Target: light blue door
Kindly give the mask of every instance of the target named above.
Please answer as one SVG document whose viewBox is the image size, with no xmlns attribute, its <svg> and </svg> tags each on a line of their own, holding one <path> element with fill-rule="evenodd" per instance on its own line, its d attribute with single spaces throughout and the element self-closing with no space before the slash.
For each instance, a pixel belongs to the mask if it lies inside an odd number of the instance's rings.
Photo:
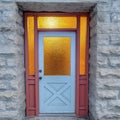
<svg viewBox="0 0 120 120">
<path fill-rule="evenodd" d="M 39 79 L 39 97 L 40 103 L 39 105 L 40 113 L 75 113 L 75 38 L 76 40 L 75 32 L 39 32 Z"/>
</svg>

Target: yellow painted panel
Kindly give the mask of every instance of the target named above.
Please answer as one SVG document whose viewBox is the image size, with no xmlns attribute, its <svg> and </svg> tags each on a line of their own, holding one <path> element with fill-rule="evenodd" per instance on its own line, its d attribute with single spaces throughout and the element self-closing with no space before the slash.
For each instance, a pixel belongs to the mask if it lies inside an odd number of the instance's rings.
<svg viewBox="0 0 120 120">
<path fill-rule="evenodd" d="M 77 26 L 77 18 L 75 17 L 59 17 L 51 16 L 53 17 L 47 16 L 40 16 L 42 17 L 38 17 L 37 22 L 38 28 L 49 28 L 47 29 L 52 28 L 76 28 Z"/>
<path fill-rule="evenodd" d="M 28 41 L 28 74 L 30 75 L 34 75 L 35 73 L 34 56 L 35 58 L 34 53 L 34 17 L 27 17 L 27 27 Z"/>
<path fill-rule="evenodd" d="M 80 75 L 85 75 L 86 73 L 86 46 L 87 36 L 86 38 L 87 34 L 87 17 L 80 17 Z"/>
<path fill-rule="evenodd" d="M 70 42 L 70 37 L 44 37 L 44 75 L 70 75 L 70 53 L 71 49 L 70 51 L 71 47 Z"/>
</svg>

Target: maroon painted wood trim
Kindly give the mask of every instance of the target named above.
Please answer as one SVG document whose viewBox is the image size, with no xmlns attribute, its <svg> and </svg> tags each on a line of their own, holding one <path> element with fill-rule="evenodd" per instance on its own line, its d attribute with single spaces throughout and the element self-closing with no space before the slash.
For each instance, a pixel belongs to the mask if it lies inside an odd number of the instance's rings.
<svg viewBox="0 0 120 120">
<path fill-rule="evenodd" d="M 87 15 L 87 38 L 86 36 L 87 40 L 87 41 L 86 45 L 87 43 L 86 47 L 87 45 L 86 50 L 87 48 L 86 53 L 86 65 L 87 79 L 87 84 L 86 97 L 86 102 L 87 112 L 86 110 L 87 114 L 88 115 L 89 110 L 88 112 L 89 107 L 88 109 L 89 104 L 88 106 L 89 102 L 88 104 L 89 97 L 88 99 L 88 94 L 89 90 L 88 92 L 89 86 L 89 80 L 88 82 L 89 76 L 89 35 L 90 37 L 89 32 L 90 28 L 89 30 L 90 17 L 91 16 Z"/>
<path fill-rule="evenodd" d="M 28 116 L 28 110 L 29 112 L 28 108 L 29 104 L 29 95 L 28 91 L 29 93 L 28 88 L 28 84 L 27 86 L 28 82 L 27 79 L 28 81 L 28 48 L 27 50 L 28 46 L 27 42 L 28 44 L 28 40 L 27 27 L 27 17 L 25 13 L 24 15 L 24 20 L 25 34 L 25 69 L 26 83 L 26 113 Z"/>
<path fill-rule="evenodd" d="M 35 21 L 34 25 L 35 27 L 35 35 L 34 33 L 35 37 L 34 36 L 35 40 L 34 46 L 35 50 L 35 54 L 34 52 L 35 56 L 35 84 L 36 82 L 35 89 L 36 94 L 35 92 L 36 98 L 35 102 L 36 100 L 36 115 L 40 114 L 39 113 L 39 84 L 38 71 L 38 38 L 37 25 L 37 18 L 36 14 L 34 15 Z"/>
<path fill-rule="evenodd" d="M 79 74 L 80 68 L 79 67 L 80 61 L 79 63 L 80 57 L 80 16 L 78 16 L 77 19 L 77 33 L 76 37 L 77 35 L 76 49 L 76 102 L 75 106 L 76 104 L 76 110 L 75 108 L 76 112 L 76 115 L 79 116 Z"/>
<path fill-rule="evenodd" d="M 39 70 L 37 70 L 38 64 L 37 66 L 38 61 L 36 60 L 38 60 L 37 56 L 39 55 L 36 55 L 38 50 L 37 50 L 36 46 L 38 37 L 37 39 L 37 28 L 36 30 L 37 26 L 36 27 L 37 22 L 36 24 L 35 14 L 33 15 L 31 14 L 27 15 L 29 14 L 24 14 L 25 20 L 25 57 L 26 73 L 26 115 L 29 116 L 34 115 L 38 115 L 39 111 L 38 108 L 39 110 L 38 106 L 39 108 L 39 98 L 38 100 L 39 94 L 38 96 L 39 92 L 38 94 L 39 90 L 37 89 L 39 89 L 38 84 L 39 86 L 38 81 L 38 75 L 37 71 Z M 35 68 L 35 75 L 29 75 L 28 70 L 28 41 L 27 26 L 27 17 L 29 16 L 33 16 L 34 18 L 34 40 L 35 44 L 34 42 L 35 47 L 34 45 L 35 50 L 33 51 L 35 51 L 34 56 L 35 54 L 35 64 L 34 62 Z M 30 108 L 35 108 L 33 109 Z"/>
<path fill-rule="evenodd" d="M 87 15 L 87 38 L 86 36 L 87 40 L 87 44 L 86 47 L 87 45 L 86 50 L 86 66 L 87 70 L 86 68 L 87 75 L 88 77 L 89 72 L 88 74 L 89 70 L 89 65 L 88 67 L 89 63 L 88 65 L 89 59 L 89 38 L 90 40 L 89 35 L 90 37 L 89 32 L 90 30 L 89 25 L 90 21 L 90 17 L 91 16 Z"/>
<path fill-rule="evenodd" d="M 69 29 L 64 28 L 60 29 L 61 28 L 57 28 L 53 29 L 55 28 L 52 29 L 48 29 L 44 28 L 45 29 L 40 29 L 38 28 L 39 33 L 40 32 L 49 31 L 76 31 L 78 29 L 76 28 L 72 28 L 74 29 L 69 28 L 71 29 L 67 28 Z"/>
<path fill-rule="evenodd" d="M 63 17 L 68 16 L 85 16 L 89 15 L 89 12 L 84 13 L 86 12 L 73 12 L 69 13 L 65 12 L 32 12 L 26 11 L 26 13 L 25 11 L 26 15 L 34 15 L 34 14 L 38 16 L 36 17 L 41 16 L 65 16 Z"/>
<path fill-rule="evenodd" d="M 89 58 L 89 15 L 85 16 L 87 17 L 87 28 L 86 41 L 86 74 L 88 77 L 88 64 L 89 60 L 88 62 Z"/>
<path fill-rule="evenodd" d="M 29 63 L 28 65 L 29 60 L 28 62 L 29 55 L 28 52 L 28 38 L 27 23 L 27 16 L 28 15 L 24 14 L 25 22 L 25 61 L 26 75 L 26 114 L 27 116 L 36 115 L 35 113 L 35 98 L 32 96 L 34 96 L 35 88 L 35 75 L 29 75 L 29 68 L 28 70 L 29 66 L 28 68 Z M 30 107 L 34 108 L 34 110 L 29 109 L 32 108 Z M 29 16 L 33 16 L 33 17 L 35 16 L 31 15 Z"/>
<path fill-rule="evenodd" d="M 85 65 L 86 68 L 85 75 L 79 75 L 79 92 L 80 96 L 79 107 L 79 115 L 82 116 L 88 116 L 88 66 L 89 52 L 89 20 L 88 22 L 89 17 L 87 14 L 86 18 L 87 16 L 87 27 L 86 42 L 86 67 Z"/>
<path fill-rule="evenodd" d="M 82 76 L 84 75 L 80 76 L 81 83 L 82 81 L 86 87 L 85 92 L 84 90 L 85 98 L 85 103 L 86 107 L 85 105 L 86 110 L 85 108 L 85 113 L 82 115 L 84 116 L 88 115 L 88 75 L 89 75 L 88 71 L 89 73 L 88 69 L 89 55 L 89 15 L 87 15 L 87 28 L 86 41 L 86 75 Z M 84 79 L 84 83 L 83 81 Z"/>
<path fill-rule="evenodd" d="M 78 16 L 83 15 L 87 15 L 89 13 L 76 13 L 78 12 L 70 13 L 66 13 L 62 12 L 64 13 L 60 13 L 56 12 L 58 13 L 52 12 L 54 13 L 37 13 L 38 16 L 65 16 L 63 17 L 68 16 L 76 16 L 80 15 Z"/>
</svg>

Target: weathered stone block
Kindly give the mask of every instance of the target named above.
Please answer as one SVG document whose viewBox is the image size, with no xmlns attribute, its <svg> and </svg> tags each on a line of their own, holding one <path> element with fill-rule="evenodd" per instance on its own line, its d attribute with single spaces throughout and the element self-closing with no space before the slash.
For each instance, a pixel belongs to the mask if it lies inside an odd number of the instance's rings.
<svg viewBox="0 0 120 120">
<path fill-rule="evenodd" d="M 116 110 L 117 110 L 119 109 L 120 110 L 120 104 L 120 100 L 111 100 L 107 103 L 109 104 L 109 109 L 112 109 L 110 110 L 117 108 Z M 120 111 L 118 111 L 116 111 L 118 112 Z"/>
<path fill-rule="evenodd" d="M 97 41 L 97 45 L 109 45 L 110 40 L 110 36 L 107 34 L 97 34 L 96 41 Z"/>
<path fill-rule="evenodd" d="M 15 67 L 17 64 L 16 63 L 16 59 L 14 58 L 12 59 L 8 59 L 7 61 L 7 65 L 11 67 Z"/>
<path fill-rule="evenodd" d="M 109 57 L 109 61 L 111 66 L 114 67 L 120 67 L 120 57 Z"/>
<path fill-rule="evenodd" d="M 15 54 L 16 52 L 16 47 L 15 46 L 11 46 L 7 45 L 3 46 L 0 45 L 0 48 L 3 48 L 1 49 L 0 50 L 0 54 L 10 54 L 8 53 Z"/>
<path fill-rule="evenodd" d="M 16 91 L 7 91 L 1 92 L 0 90 L 0 100 L 6 101 L 13 100 L 17 99 L 18 95 Z"/>
<path fill-rule="evenodd" d="M 119 79 L 120 75 L 120 69 L 116 69 L 108 68 L 97 68 L 98 76 L 99 77 L 118 77 Z"/>
<path fill-rule="evenodd" d="M 119 120 L 120 116 L 120 113 L 119 112 L 107 111 L 106 110 L 106 114 L 103 116 L 102 120 Z"/>
<path fill-rule="evenodd" d="M 9 88 L 9 81 L 4 80 L 0 80 L 0 90 L 2 91 L 10 89 Z"/>
<path fill-rule="evenodd" d="M 118 97 L 119 91 L 117 90 L 98 90 L 98 97 L 102 99 L 117 99 Z M 98 107 L 98 109 L 99 109 L 99 108 Z"/>
<path fill-rule="evenodd" d="M 111 20 L 113 23 L 117 23 L 120 22 L 120 12 L 114 12 L 112 13 L 111 14 Z"/>
<path fill-rule="evenodd" d="M 6 109 L 5 105 L 5 101 L 0 101 L 0 111 L 5 111 Z"/>
<path fill-rule="evenodd" d="M 110 44 L 113 45 L 118 45 L 119 47 L 120 43 L 120 35 L 118 34 L 111 34 L 110 37 Z"/>
<path fill-rule="evenodd" d="M 92 28 L 91 26 L 90 37 L 92 37 L 96 36 L 97 32 L 97 27 L 95 26 Z"/>
<path fill-rule="evenodd" d="M 118 46 L 112 46 L 108 45 L 110 46 L 98 46 L 98 50 L 97 48 L 98 53 L 106 55 L 111 55 L 116 56 L 114 55 L 119 56 L 120 54 L 120 47 Z"/>
<path fill-rule="evenodd" d="M 106 24 L 110 23 L 110 12 L 97 12 L 97 23 L 108 23 Z"/>
<path fill-rule="evenodd" d="M 101 2 L 96 5 L 96 11 L 99 12 L 109 12 L 111 8 L 111 2 L 108 0 L 107 1 Z"/>
<path fill-rule="evenodd" d="M 112 24 L 106 24 L 101 23 L 97 24 L 96 28 L 97 26 L 96 30 L 97 28 L 97 33 L 100 34 L 119 34 L 120 32 L 120 24 L 116 23 Z"/>
<path fill-rule="evenodd" d="M 7 102 L 6 100 L 5 104 L 6 110 L 10 111 L 8 110 L 12 111 L 11 110 L 13 111 L 17 109 L 18 109 L 18 104 L 20 104 L 14 101 L 11 101 Z"/>
<path fill-rule="evenodd" d="M 109 50 L 112 56 L 113 55 L 114 57 L 114 55 L 119 56 L 120 54 L 120 47 L 118 46 L 112 46 L 114 47 L 109 47 Z"/>
<path fill-rule="evenodd" d="M 0 59 L 0 65 L 1 67 L 6 65 L 6 60 L 4 59 Z"/>
<path fill-rule="evenodd" d="M 16 75 L 8 73 L 2 73 L 4 74 L 0 73 L 0 80 L 12 80 L 16 79 Z"/>
<path fill-rule="evenodd" d="M 120 79 L 119 78 L 115 78 L 111 77 L 112 78 L 107 79 L 109 78 L 98 78 L 96 83 L 98 88 L 106 89 L 110 89 L 110 90 L 114 89 L 118 89 L 119 90 L 120 85 L 119 87 L 120 81 Z"/>
<path fill-rule="evenodd" d="M 108 58 L 106 57 L 101 56 L 97 56 L 97 63 L 99 67 L 108 67 Z"/>
<path fill-rule="evenodd" d="M 120 12 L 120 1 L 118 0 L 111 0 L 111 11 L 116 12 Z"/>
<path fill-rule="evenodd" d="M 106 100 L 100 99 L 96 101 L 96 105 L 97 107 L 96 108 L 97 114 L 100 118 L 101 115 L 101 118 L 104 114 L 103 113 L 107 111 L 108 104 Z"/>
<path fill-rule="evenodd" d="M 101 54 L 108 55 L 110 54 L 110 50 L 108 46 L 98 46 L 97 51 L 97 52 Z"/>
<path fill-rule="evenodd" d="M 17 77 L 18 81 L 17 82 L 15 78 L 15 80 L 11 80 L 9 84 L 10 86 L 8 87 L 15 91 L 17 91 L 17 89 L 21 89 L 19 90 L 20 94 L 19 95 L 23 94 L 22 95 L 24 96 L 23 98 L 23 100 L 25 96 L 24 97 L 25 92 L 25 87 L 24 89 L 25 84 L 24 81 L 24 77 L 21 78 L 22 75 L 24 75 L 24 74 L 20 74 L 20 78 L 19 76 Z M 23 92 L 24 93 L 22 93 L 22 92 Z M 20 100 L 21 100 L 21 99 L 20 98 Z"/>
<path fill-rule="evenodd" d="M 17 5 L 16 4 L 16 3 L 11 0 L 12 2 L 7 3 L 1 2 L 0 5 L 0 11 L 11 11 L 9 10 L 17 11 L 18 9 Z M 1 1 L 2 1 L 3 0 L 1 0 Z"/>
<path fill-rule="evenodd" d="M 0 115 L 0 120 L 19 120 L 17 116 L 18 116 L 19 112 L 18 114 L 18 111 L 14 110 L 15 111 L 4 111 L 0 112 L 1 116 Z"/>
<path fill-rule="evenodd" d="M 90 22 L 90 27 L 92 28 L 96 26 L 97 22 L 97 16 L 95 15 L 93 16 L 92 14 L 92 18 Z"/>
</svg>

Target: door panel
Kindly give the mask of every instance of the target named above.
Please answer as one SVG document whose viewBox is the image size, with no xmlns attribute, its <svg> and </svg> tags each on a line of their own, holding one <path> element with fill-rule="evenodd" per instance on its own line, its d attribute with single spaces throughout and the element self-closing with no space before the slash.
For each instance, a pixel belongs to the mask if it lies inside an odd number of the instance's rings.
<svg viewBox="0 0 120 120">
<path fill-rule="evenodd" d="M 75 32 L 40 32 L 39 35 L 39 70 L 41 70 L 39 73 L 39 77 L 41 77 L 43 78 L 39 80 L 39 96 L 40 104 L 39 109 L 40 107 L 40 113 L 74 113 L 75 111 Z"/>
</svg>

